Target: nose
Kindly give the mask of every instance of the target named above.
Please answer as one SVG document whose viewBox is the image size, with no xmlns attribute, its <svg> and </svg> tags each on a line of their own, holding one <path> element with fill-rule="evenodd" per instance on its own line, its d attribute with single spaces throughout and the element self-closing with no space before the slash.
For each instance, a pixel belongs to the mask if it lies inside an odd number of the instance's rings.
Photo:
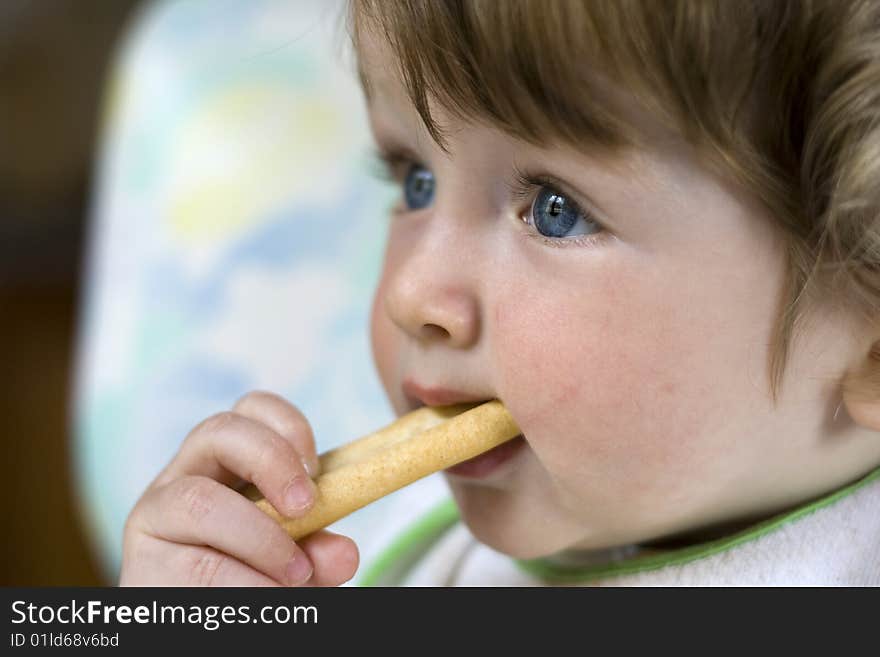
<svg viewBox="0 0 880 657">
<path fill-rule="evenodd" d="M 448 258 L 448 249 L 432 248 L 427 244 L 420 244 L 415 246 L 398 266 L 387 283 L 384 304 L 386 313 L 400 329 L 422 343 L 442 343 L 454 348 L 465 349 L 474 345 L 479 340 L 480 326 L 480 306 L 475 279 L 469 277 L 464 262 Z"/>
</svg>

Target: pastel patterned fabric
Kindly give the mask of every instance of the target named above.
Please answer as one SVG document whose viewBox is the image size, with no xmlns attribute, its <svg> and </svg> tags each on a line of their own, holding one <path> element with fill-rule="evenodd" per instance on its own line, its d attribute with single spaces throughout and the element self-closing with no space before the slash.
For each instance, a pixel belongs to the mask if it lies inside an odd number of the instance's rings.
<svg viewBox="0 0 880 657">
<path fill-rule="evenodd" d="M 388 208 L 396 192 L 371 175 L 369 132 L 338 1 L 242 0 L 178 0 L 151 4 L 131 25 L 109 85 L 91 222 L 78 349 L 77 377 L 72 407 L 75 464 L 81 513 L 109 582 L 118 577 L 124 520 L 140 494 L 199 421 L 230 406 L 246 391 L 263 388 L 286 396 L 311 420 L 321 452 L 393 420 L 371 360 L 368 331 L 371 295 L 379 275 Z M 351 516 L 337 528 L 356 537 L 364 535 L 382 503 Z"/>
</svg>

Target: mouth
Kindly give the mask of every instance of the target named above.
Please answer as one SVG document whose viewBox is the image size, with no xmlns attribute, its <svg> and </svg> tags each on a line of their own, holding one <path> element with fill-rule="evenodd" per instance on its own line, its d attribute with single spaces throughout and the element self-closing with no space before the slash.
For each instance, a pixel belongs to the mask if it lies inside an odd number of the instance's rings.
<svg viewBox="0 0 880 657">
<path fill-rule="evenodd" d="M 470 459 L 447 468 L 444 472 L 453 476 L 471 479 L 481 479 L 499 471 L 502 466 L 509 462 L 526 447 L 527 443 L 522 433 L 510 440 Z M 408 378 L 401 384 L 408 413 L 424 406 L 438 406 L 462 403 L 477 403 L 489 401 L 496 398 L 443 387 L 432 387 L 422 386 Z"/>
<path fill-rule="evenodd" d="M 499 471 L 501 467 L 509 462 L 524 449 L 527 443 L 523 434 L 519 435 L 477 456 L 447 468 L 444 472 L 453 476 L 471 479 L 482 479 Z"/>
<path fill-rule="evenodd" d="M 441 406 L 462 403 L 475 403 L 489 401 L 495 397 L 488 397 L 484 394 L 474 393 L 442 387 L 434 387 L 422 386 L 412 380 L 406 379 L 402 385 L 402 390 L 407 406 L 407 412 L 415 410 L 424 406 Z"/>
</svg>

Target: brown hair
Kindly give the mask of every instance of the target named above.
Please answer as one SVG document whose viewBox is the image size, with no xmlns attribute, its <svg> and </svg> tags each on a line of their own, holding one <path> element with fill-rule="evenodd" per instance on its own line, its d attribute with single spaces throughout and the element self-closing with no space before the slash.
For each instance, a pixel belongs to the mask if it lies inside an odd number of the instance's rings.
<svg viewBox="0 0 880 657">
<path fill-rule="evenodd" d="M 630 93 L 659 120 L 696 146 L 710 168 L 751 192 L 776 220 L 787 244 L 787 278 L 771 351 L 770 384 L 776 398 L 795 331 L 812 298 L 830 301 L 864 321 L 876 323 L 880 304 L 880 3 L 875 0 L 675 0 L 640 2 L 633 0 L 351 0 L 349 26 L 356 50 L 362 29 L 376 30 L 388 43 L 397 60 L 402 82 L 433 139 L 444 148 L 444 131 L 431 114 L 429 100 L 439 103 L 455 117 L 485 121 L 513 135 L 535 143 L 562 142 L 615 151 L 639 145 L 644 138 L 607 103 L 603 80 Z"/>
</svg>

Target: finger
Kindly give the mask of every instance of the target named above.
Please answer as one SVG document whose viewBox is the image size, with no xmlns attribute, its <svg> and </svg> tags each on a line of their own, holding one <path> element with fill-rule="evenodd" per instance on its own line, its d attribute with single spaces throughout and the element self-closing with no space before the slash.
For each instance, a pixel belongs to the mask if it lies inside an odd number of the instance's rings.
<svg viewBox="0 0 880 657">
<path fill-rule="evenodd" d="M 164 486 L 148 490 L 139 502 L 132 516 L 133 529 L 172 543 L 206 545 L 237 559 L 277 581 L 289 585 L 299 585 L 308 580 L 313 571 L 311 560 L 280 526 L 244 497 L 231 489 L 207 477 L 185 476 Z"/>
<path fill-rule="evenodd" d="M 308 556 L 314 566 L 314 573 L 306 585 L 313 586 L 338 586 L 351 579 L 356 572 L 359 562 L 359 551 L 353 540 L 345 536 L 322 530 L 300 541 L 300 546 Z"/>
<path fill-rule="evenodd" d="M 124 558 L 119 582 L 119 586 L 234 586 L 275 587 L 283 585 L 241 562 L 210 547 L 174 544 L 148 535 L 142 535 L 137 539 L 137 548 L 129 548 L 128 553 Z"/>
<path fill-rule="evenodd" d="M 237 401 L 232 410 L 266 425 L 292 444 L 302 459 L 309 475 L 313 478 L 319 474 L 320 467 L 312 427 L 303 413 L 282 397 L 271 392 L 259 391 L 252 391 Z"/>
<path fill-rule="evenodd" d="M 195 475 L 207 477 L 232 486 L 242 479 L 254 483 L 275 508 L 288 517 L 298 517 L 313 505 L 316 489 L 294 447 L 274 431 L 262 423 L 232 412 L 225 412 L 207 419 L 195 428 L 187 437 L 174 459 L 152 485 L 160 487 L 182 477 Z"/>
</svg>

